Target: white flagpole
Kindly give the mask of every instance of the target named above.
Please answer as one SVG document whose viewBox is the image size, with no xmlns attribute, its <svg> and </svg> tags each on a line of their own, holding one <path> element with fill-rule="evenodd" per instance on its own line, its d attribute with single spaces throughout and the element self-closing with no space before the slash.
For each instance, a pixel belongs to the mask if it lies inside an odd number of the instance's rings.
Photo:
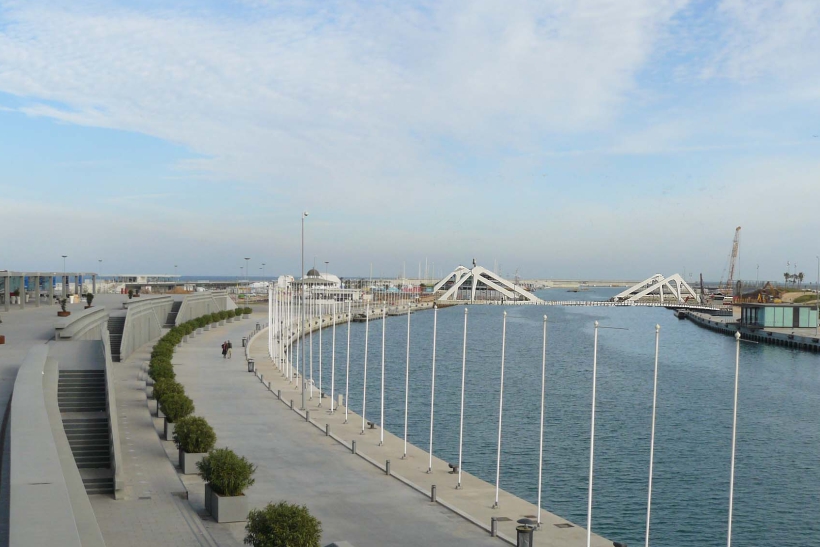
<svg viewBox="0 0 820 547">
<path fill-rule="evenodd" d="M 352 301 L 348 301 L 348 313 L 347 336 L 346 364 L 345 383 L 345 417 L 344 424 L 348 423 L 349 395 L 349 379 L 350 357 L 350 338 L 352 310 Z"/>
<path fill-rule="evenodd" d="M 363 386 L 362 424 L 361 429 L 361 434 L 364 434 L 365 430 L 366 416 L 365 418 L 366 410 L 366 398 L 367 376 L 368 347 L 369 331 L 369 301 L 366 310 L 366 327 L 365 344 L 364 363 Z"/>
<path fill-rule="evenodd" d="M 380 440 L 379 444 L 381 447 L 384 443 L 384 405 L 385 361 L 385 341 L 386 319 L 386 307 L 382 314 L 382 337 L 381 358 L 381 362 L 380 411 Z"/>
<path fill-rule="evenodd" d="M 543 322 L 542 362 L 541 394 L 540 429 L 538 478 L 537 527 L 539 530 L 541 526 L 541 515 L 542 483 L 543 453 L 544 427 L 545 386 L 546 346 L 547 348 L 547 316 L 543 315 Z"/>
<path fill-rule="evenodd" d="M 597 367 L 597 349 L 598 331 L 599 323 L 595 320 L 594 327 L 594 341 L 593 364 L 592 410 L 591 415 L 590 459 L 590 464 L 588 490 L 588 504 L 587 527 L 587 547 L 591 547 L 591 533 L 592 511 L 593 478 L 594 462 L 594 445 L 595 423 L 596 389 Z"/>
<path fill-rule="evenodd" d="M 335 410 L 335 353 L 336 331 L 336 317 L 337 309 L 336 302 L 334 299 L 332 313 L 332 342 L 331 385 L 331 415 Z"/>
<path fill-rule="evenodd" d="M 271 336 L 273 333 L 273 289 L 268 285 L 268 356 L 273 362 L 273 340 L 271 340 Z"/>
<path fill-rule="evenodd" d="M 322 336 L 323 310 L 323 303 L 321 300 L 318 302 L 319 324 L 319 393 L 319 400 L 318 407 L 322 407 L 323 389 L 323 385 L 322 381 L 323 375 L 323 368 L 322 364 L 323 356 Z"/>
<path fill-rule="evenodd" d="M 733 507 L 734 474 L 735 468 L 736 441 L 737 423 L 738 394 L 739 374 L 739 367 L 740 345 L 741 336 L 739 332 L 735 333 L 736 344 L 736 356 L 735 373 L 734 394 L 733 417 L 732 442 L 731 461 L 730 487 L 729 500 L 727 547 L 731 547 L 732 531 Z"/>
<path fill-rule="evenodd" d="M 654 450 L 655 435 L 656 413 L 657 390 L 658 380 L 659 346 L 659 338 L 660 326 L 656 324 L 655 347 L 654 376 L 651 430 L 650 456 L 649 473 L 647 512 L 646 522 L 645 543 L 645 547 L 649 547 L 652 492 L 653 478 Z"/>
<path fill-rule="evenodd" d="M 296 353 L 295 357 L 296 363 L 296 377 L 295 388 L 299 389 L 299 380 L 300 362 L 299 358 L 300 354 L 300 349 L 304 354 L 304 348 L 299 348 L 304 344 L 304 339 L 302 335 L 302 330 L 304 322 L 304 299 L 302 299 L 301 306 L 297 313 L 298 319 L 296 320 L 297 328 L 296 337 L 297 335 L 296 346 Z M 293 316 L 294 311 L 293 292 L 291 295 L 291 315 Z M 302 367 L 302 377 L 304 377 L 304 370 Z"/>
<path fill-rule="evenodd" d="M 506 310 L 503 314 L 502 343 L 501 366 L 499 405 L 498 435 L 497 450 L 497 465 L 496 478 L 495 501 L 492 508 L 499 508 L 500 465 L 502 430 L 503 395 L 504 379 L 505 351 L 506 333 L 506 323 L 507 313 Z"/>
<path fill-rule="evenodd" d="M 463 344 L 462 353 L 462 368 L 461 391 L 460 416 L 459 441 L 458 474 L 458 480 L 456 489 L 461 489 L 462 469 L 463 426 L 464 416 L 465 381 L 466 373 L 466 355 L 467 333 L 468 310 L 465 306 L 464 313 Z"/>
<path fill-rule="evenodd" d="M 434 304 L 433 346 L 432 361 L 431 386 L 431 400 L 430 423 L 429 454 L 429 461 L 427 473 L 432 473 L 433 445 L 434 406 L 435 388 L 435 376 L 436 354 L 437 319 L 437 305 Z"/>
<path fill-rule="evenodd" d="M 316 305 L 314 301 L 312 291 L 311 291 L 309 307 L 310 309 L 310 319 L 308 323 L 308 338 L 310 338 L 310 353 L 307 354 L 310 359 L 310 400 L 313 401 L 313 323 L 314 315 L 316 312 Z"/>
<path fill-rule="evenodd" d="M 404 432 L 404 453 L 401 459 L 406 459 L 407 455 L 407 441 L 408 419 L 409 388 L 409 377 L 410 355 L 410 317 L 411 315 L 408 309 L 407 318 L 407 328 L 406 361 L 405 390 L 405 409 Z"/>
</svg>

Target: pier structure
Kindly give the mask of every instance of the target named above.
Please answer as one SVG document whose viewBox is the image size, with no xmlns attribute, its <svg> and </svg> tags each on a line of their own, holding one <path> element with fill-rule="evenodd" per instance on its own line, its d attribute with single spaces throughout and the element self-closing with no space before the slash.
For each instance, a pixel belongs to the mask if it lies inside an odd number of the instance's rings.
<svg viewBox="0 0 820 547">
<path fill-rule="evenodd" d="M 656 301 L 663 304 L 669 301 L 681 304 L 691 301 L 701 303 L 701 298 L 678 273 L 665 278 L 662 274 L 656 274 L 626 289 L 611 299 L 617 302 L 635 302 Z"/>
<path fill-rule="evenodd" d="M 473 268 L 468 268 L 460 265 L 449 274 L 440 280 L 434 287 L 433 292 L 445 291 L 437 300 L 441 302 L 465 300 L 459 297 L 459 291 L 469 290 L 469 301 L 484 300 L 499 300 L 524 301 L 534 303 L 541 303 L 540 299 L 530 292 L 523 288 L 521 284 L 511 282 L 489 270 L 476 264 L 473 259 Z M 486 295 L 487 291 L 493 291 L 499 294 L 501 298 L 497 299 L 489 299 L 480 295 Z"/>
</svg>

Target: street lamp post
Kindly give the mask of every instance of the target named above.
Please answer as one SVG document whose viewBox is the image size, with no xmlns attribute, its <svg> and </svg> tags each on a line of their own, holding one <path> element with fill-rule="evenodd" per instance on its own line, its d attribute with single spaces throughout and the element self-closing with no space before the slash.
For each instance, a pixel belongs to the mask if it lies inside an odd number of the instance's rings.
<svg viewBox="0 0 820 547">
<path fill-rule="evenodd" d="M 62 281 L 63 291 L 63 298 L 66 298 L 67 292 L 67 286 L 66 265 L 66 261 L 67 255 L 61 255 L 63 259 L 63 277 Z"/>
<path fill-rule="evenodd" d="M 301 220 L 301 281 L 300 285 L 301 295 L 300 320 L 299 327 L 301 340 L 300 344 L 303 346 L 302 357 L 302 390 L 302 409 L 306 408 L 306 388 L 304 380 L 305 362 L 304 339 L 304 321 L 305 303 L 304 270 L 304 219 L 308 216 L 308 212 L 304 210 Z"/>
<path fill-rule="evenodd" d="M 816 327 L 816 336 L 820 335 L 820 255 L 816 256 L 818 263 L 818 272 L 817 279 L 816 296 L 817 294 L 816 303 L 817 316 Z"/>
<path fill-rule="evenodd" d="M 265 273 L 264 269 L 266 264 L 264 263 L 262 263 L 262 273 L 263 281 L 265 277 Z"/>
</svg>

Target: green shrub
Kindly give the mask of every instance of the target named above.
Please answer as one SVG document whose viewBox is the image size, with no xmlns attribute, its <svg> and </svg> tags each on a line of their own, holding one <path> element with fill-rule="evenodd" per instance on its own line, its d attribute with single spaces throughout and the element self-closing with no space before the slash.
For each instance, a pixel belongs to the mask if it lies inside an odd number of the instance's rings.
<svg viewBox="0 0 820 547">
<path fill-rule="evenodd" d="M 243 309 L 243 313 L 247 315 L 253 314 L 252 313 L 253 311 L 251 307 L 246 307 Z"/>
<path fill-rule="evenodd" d="M 249 511 L 244 543 L 256 547 L 320 547 L 322 529 L 320 521 L 311 515 L 306 506 L 301 506 L 284 502 L 280 502 L 275 504 L 271 503 L 261 510 L 253 510 Z"/>
<path fill-rule="evenodd" d="M 173 380 L 175 378 L 175 374 L 173 367 L 170 363 L 163 362 L 158 364 L 150 364 L 148 374 L 155 382 L 161 379 L 169 379 Z"/>
<path fill-rule="evenodd" d="M 227 311 L 223 310 L 224 311 L 220 311 L 219 314 L 220 320 L 224 320 L 228 319 L 229 315 L 229 314 Z"/>
<path fill-rule="evenodd" d="M 181 419 L 176 423 L 174 431 L 174 440 L 178 448 L 189 453 L 201 453 L 210 452 L 214 447 L 216 440 L 216 435 L 213 429 L 204 418 L 195 416 L 188 416 Z"/>
<path fill-rule="evenodd" d="M 164 397 L 171 394 L 185 394 L 184 387 L 172 378 L 161 378 L 155 382 L 153 391 L 154 397 L 160 403 Z"/>
<path fill-rule="evenodd" d="M 243 309 L 244 308 L 237 307 L 234 311 L 233 309 L 234 315 L 235 317 L 239 317 L 242 315 Z"/>
<path fill-rule="evenodd" d="M 171 357 L 174 352 L 174 345 L 169 342 L 165 341 L 159 341 L 154 347 L 151 354 L 151 357 Z"/>
<path fill-rule="evenodd" d="M 212 490 L 221 496 L 241 496 L 245 490 L 255 482 L 252 476 L 257 468 L 244 457 L 240 457 L 228 448 L 213 450 L 197 464 L 199 470 L 204 480 L 209 483 Z"/>
<path fill-rule="evenodd" d="M 194 412 L 194 405 L 192 400 L 183 393 L 171 393 L 164 396 L 160 403 L 160 408 L 169 422 L 174 423 L 183 418 L 190 415 Z"/>
</svg>

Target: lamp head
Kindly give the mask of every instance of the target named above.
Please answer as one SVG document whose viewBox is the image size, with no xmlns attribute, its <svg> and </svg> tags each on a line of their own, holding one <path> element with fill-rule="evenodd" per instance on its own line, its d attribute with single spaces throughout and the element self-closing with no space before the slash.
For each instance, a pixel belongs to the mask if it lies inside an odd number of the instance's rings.
<svg viewBox="0 0 820 547">
<path fill-rule="evenodd" d="M 304 217 L 307 217 L 309 213 L 306 211 L 304 211 L 303 214 Z"/>
</svg>

